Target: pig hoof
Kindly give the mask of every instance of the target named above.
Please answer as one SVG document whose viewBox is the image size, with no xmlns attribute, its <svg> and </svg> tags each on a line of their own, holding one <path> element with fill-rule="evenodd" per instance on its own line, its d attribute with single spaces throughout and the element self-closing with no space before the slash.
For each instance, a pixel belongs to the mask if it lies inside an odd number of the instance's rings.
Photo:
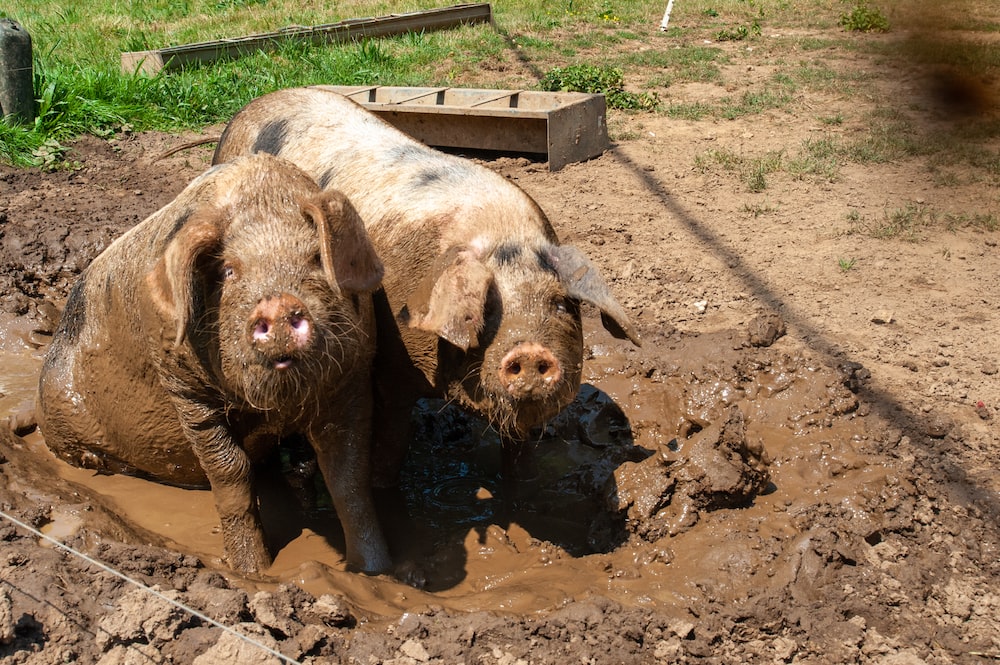
<svg viewBox="0 0 1000 665">
<path fill-rule="evenodd" d="M 415 563 L 411 561 L 407 561 L 398 565 L 393 572 L 393 576 L 400 581 L 416 589 L 424 589 L 427 583 L 426 572 Z"/>
</svg>

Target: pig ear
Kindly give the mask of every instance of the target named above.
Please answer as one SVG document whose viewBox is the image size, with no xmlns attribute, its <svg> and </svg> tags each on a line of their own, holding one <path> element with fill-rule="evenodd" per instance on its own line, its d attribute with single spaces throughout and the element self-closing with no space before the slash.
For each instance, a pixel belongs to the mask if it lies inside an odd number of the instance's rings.
<svg viewBox="0 0 1000 665">
<path fill-rule="evenodd" d="M 179 346 L 185 339 L 188 324 L 193 314 L 194 300 L 194 274 L 198 258 L 218 245 L 221 235 L 222 213 L 214 208 L 204 208 L 190 215 L 168 244 L 163 254 L 146 278 L 154 304 L 166 318 L 173 318 L 175 322 L 174 346 Z"/>
<path fill-rule="evenodd" d="M 641 340 L 621 305 L 613 297 L 608 286 L 593 263 L 577 249 L 573 246 L 561 245 L 549 248 L 548 257 L 570 297 L 591 303 L 600 309 L 602 322 L 605 328 L 615 337 L 621 339 L 627 338 L 637 346 L 641 346 Z"/>
<path fill-rule="evenodd" d="M 478 259 L 472 249 L 461 247 L 452 247 L 437 259 L 429 275 L 421 281 L 400 314 L 400 320 L 411 327 L 435 333 L 452 344 L 464 350 L 477 346 L 479 333 L 483 330 L 487 294 L 492 281 L 492 274 Z"/>
<path fill-rule="evenodd" d="M 324 271 L 331 287 L 350 293 L 370 292 L 378 287 L 383 277 L 384 270 L 358 214 L 346 197 L 338 191 L 326 191 L 303 203 L 301 207 L 303 215 L 312 221 L 318 230 L 321 259 Z"/>
</svg>

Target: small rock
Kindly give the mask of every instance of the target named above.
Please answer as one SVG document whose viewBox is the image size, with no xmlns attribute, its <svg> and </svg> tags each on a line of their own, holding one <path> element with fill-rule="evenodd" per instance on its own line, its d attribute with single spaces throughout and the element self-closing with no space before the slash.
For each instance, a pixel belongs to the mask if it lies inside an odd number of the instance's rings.
<svg viewBox="0 0 1000 665">
<path fill-rule="evenodd" d="M 893 312 L 886 310 L 880 310 L 872 317 L 871 322 L 878 324 L 891 324 L 894 320 Z"/>
<path fill-rule="evenodd" d="M 673 621 L 668 625 L 668 629 L 677 637 L 681 639 L 687 639 L 694 633 L 695 627 L 694 623 L 685 619 L 678 619 Z"/>
<path fill-rule="evenodd" d="M 797 643 L 792 639 L 785 637 L 779 637 L 774 640 L 772 644 L 774 648 L 776 658 L 782 661 L 789 661 L 796 652 L 798 648 Z"/>
<path fill-rule="evenodd" d="M 927 436 L 938 439 L 943 438 L 947 435 L 951 428 L 950 424 L 942 418 L 936 416 L 928 419 L 924 425 L 924 432 Z"/>
<path fill-rule="evenodd" d="M 337 596 L 330 594 L 322 594 L 311 606 L 311 613 L 315 615 L 321 623 L 328 626 L 341 627 L 348 626 L 354 623 L 355 620 L 350 610 L 344 600 Z"/>
<path fill-rule="evenodd" d="M 427 662 L 430 660 L 430 656 L 422 644 L 415 640 L 408 640 L 400 647 L 400 651 L 403 655 L 413 659 L 418 662 Z"/>
</svg>

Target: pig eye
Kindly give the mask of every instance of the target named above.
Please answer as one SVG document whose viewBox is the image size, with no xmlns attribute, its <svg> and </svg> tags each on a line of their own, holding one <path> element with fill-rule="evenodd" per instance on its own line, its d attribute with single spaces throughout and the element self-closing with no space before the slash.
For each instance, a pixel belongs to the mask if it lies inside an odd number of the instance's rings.
<svg viewBox="0 0 1000 665">
<path fill-rule="evenodd" d="M 221 274 L 223 279 L 227 281 L 233 279 L 236 275 L 236 271 L 234 266 L 229 263 L 224 263 L 221 269 Z"/>
<path fill-rule="evenodd" d="M 559 298 L 554 301 L 554 307 L 557 312 L 561 314 L 569 313 L 569 305 L 566 299 Z"/>
</svg>

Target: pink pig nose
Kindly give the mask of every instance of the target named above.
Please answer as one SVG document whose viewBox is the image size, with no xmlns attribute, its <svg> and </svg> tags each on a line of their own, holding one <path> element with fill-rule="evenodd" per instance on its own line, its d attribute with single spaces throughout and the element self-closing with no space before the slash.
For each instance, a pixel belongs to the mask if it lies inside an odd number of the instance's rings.
<svg viewBox="0 0 1000 665">
<path fill-rule="evenodd" d="M 553 390 L 562 377 L 560 363 L 546 347 L 534 342 L 524 342 L 512 349 L 501 361 L 498 373 L 502 385 L 514 398 L 542 398 Z"/>
<path fill-rule="evenodd" d="M 250 316 L 250 331 L 253 344 L 260 351 L 276 356 L 275 367 L 280 369 L 291 365 L 291 358 L 286 355 L 306 348 L 311 344 L 313 337 L 313 323 L 304 303 L 296 297 L 286 293 L 275 296 L 268 296 L 259 301 Z"/>
</svg>

